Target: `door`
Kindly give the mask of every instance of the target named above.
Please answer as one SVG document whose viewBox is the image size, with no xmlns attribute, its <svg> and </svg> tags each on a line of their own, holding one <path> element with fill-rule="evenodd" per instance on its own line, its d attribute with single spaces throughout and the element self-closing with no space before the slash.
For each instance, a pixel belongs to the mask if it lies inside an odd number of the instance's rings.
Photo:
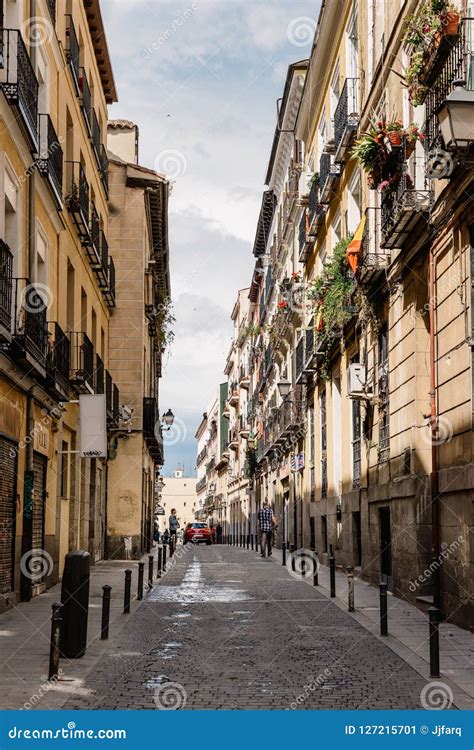
<svg viewBox="0 0 474 750">
<path fill-rule="evenodd" d="M 0 535 L 0 594 L 12 592 L 14 583 L 14 553 L 16 506 L 16 482 L 17 448 L 16 444 L 0 437 L 0 519 L 2 531 Z"/>
<path fill-rule="evenodd" d="M 34 473 L 33 484 L 33 504 L 32 527 L 32 549 L 36 549 L 45 550 L 45 515 L 47 458 L 39 453 L 34 453 L 33 460 L 33 469 Z M 34 583 L 41 583 L 44 577 L 38 578 L 35 576 Z"/>
<path fill-rule="evenodd" d="M 390 509 L 388 506 L 379 508 L 380 547 L 381 572 L 382 578 L 386 578 L 392 576 L 391 534 Z"/>
</svg>

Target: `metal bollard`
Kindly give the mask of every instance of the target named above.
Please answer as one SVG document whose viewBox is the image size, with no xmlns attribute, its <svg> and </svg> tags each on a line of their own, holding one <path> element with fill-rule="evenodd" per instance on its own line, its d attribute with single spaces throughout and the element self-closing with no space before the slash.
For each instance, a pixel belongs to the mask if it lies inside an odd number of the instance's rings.
<svg viewBox="0 0 474 750">
<path fill-rule="evenodd" d="M 159 546 L 158 548 L 158 552 L 157 573 L 157 578 L 161 578 L 162 572 L 162 561 L 163 551 L 161 546 Z"/>
<path fill-rule="evenodd" d="M 144 575 L 145 562 L 138 562 L 138 581 L 137 596 L 137 600 L 142 600 L 143 598 Z"/>
<path fill-rule="evenodd" d="M 347 566 L 346 571 L 347 571 L 348 593 L 348 612 L 354 612 L 354 575 L 352 566 Z"/>
<path fill-rule="evenodd" d="M 110 585 L 103 585 L 102 608 L 101 631 L 101 639 L 104 640 L 108 639 L 109 635 L 110 609 L 111 592 L 112 588 Z"/>
<path fill-rule="evenodd" d="M 125 572 L 124 600 L 124 606 L 123 613 L 126 614 L 130 613 L 131 588 L 132 570 L 130 569 L 126 569 Z"/>
<path fill-rule="evenodd" d="M 60 650 L 60 640 L 62 617 L 61 611 L 62 607 L 61 603 L 57 602 L 52 604 L 51 628 L 50 647 L 49 669 L 48 678 L 50 679 L 57 676 L 59 670 Z"/>
<path fill-rule="evenodd" d="M 174 536 L 172 535 L 169 540 L 169 557 L 171 561 L 171 559 L 174 553 Z"/>
<path fill-rule="evenodd" d="M 302 557 L 301 562 L 301 576 L 304 577 L 306 576 L 306 561 L 305 557 Z"/>
<path fill-rule="evenodd" d="M 166 572 L 166 561 L 167 551 L 166 545 L 163 545 L 163 566 L 162 568 L 163 572 Z"/>
<path fill-rule="evenodd" d="M 439 642 L 439 633 L 440 611 L 437 607 L 431 607 L 428 609 L 429 623 L 429 636 L 430 658 L 430 677 L 440 677 L 440 665 Z"/>
<path fill-rule="evenodd" d="M 313 578 L 313 586 L 318 586 L 319 584 L 319 577 L 318 579 L 319 571 L 319 561 L 316 550 L 314 550 L 314 557 Z"/>
<path fill-rule="evenodd" d="M 254 548 L 254 535 L 252 534 L 250 534 L 250 541 L 251 549 L 253 552 Z"/>
<path fill-rule="evenodd" d="M 335 558 L 332 552 L 332 546 L 331 551 L 329 559 L 330 573 L 330 597 L 335 599 L 336 593 L 336 563 Z"/>
<path fill-rule="evenodd" d="M 247 534 L 246 542 L 246 546 L 248 550 L 250 547 L 250 534 Z"/>
<path fill-rule="evenodd" d="M 151 589 L 153 588 L 154 565 L 154 557 L 152 554 L 148 556 L 148 588 Z"/>
<path fill-rule="evenodd" d="M 287 551 L 286 546 L 286 542 L 283 542 L 282 547 L 282 565 L 286 567 Z"/>
<path fill-rule="evenodd" d="M 379 585 L 380 607 L 380 636 L 388 636 L 388 622 L 387 599 L 387 591 L 388 587 L 386 583 L 382 582 Z"/>
</svg>

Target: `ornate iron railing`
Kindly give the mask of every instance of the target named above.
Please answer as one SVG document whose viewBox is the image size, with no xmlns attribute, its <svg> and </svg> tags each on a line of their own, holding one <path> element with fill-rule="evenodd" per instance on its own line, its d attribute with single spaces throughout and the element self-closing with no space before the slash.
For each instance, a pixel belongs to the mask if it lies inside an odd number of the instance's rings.
<svg viewBox="0 0 474 750">
<path fill-rule="evenodd" d="M 39 85 L 25 43 L 18 29 L 0 29 L 2 60 L 2 78 L 0 85 L 9 103 L 18 109 L 33 146 L 37 146 L 38 130 L 38 95 Z"/>
<path fill-rule="evenodd" d="M 71 357 L 71 365 L 70 378 L 72 383 L 80 389 L 92 392 L 94 381 L 94 350 L 92 342 L 84 332 L 71 332 L 69 335 L 70 339 Z"/>
<path fill-rule="evenodd" d="M 95 377 L 95 381 L 94 388 L 96 394 L 104 394 L 105 388 L 105 370 L 103 361 L 101 357 L 96 353 Z"/>
<path fill-rule="evenodd" d="M 100 263 L 100 236 L 101 232 L 100 225 L 100 220 L 94 203 L 92 203 L 90 212 L 91 216 L 90 222 L 91 254 L 94 263 Z"/>
<path fill-rule="evenodd" d="M 157 400 L 153 397 L 144 397 L 143 402 L 143 417 L 142 428 L 143 434 L 146 439 L 156 439 L 157 424 L 159 427 L 159 414 Z"/>
<path fill-rule="evenodd" d="M 398 161 L 399 180 L 394 188 L 385 190 L 382 194 L 381 217 L 381 246 L 388 248 L 400 248 L 412 236 L 415 225 L 420 217 L 428 213 L 433 201 L 433 192 L 427 188 L 424 168 L 417 164 L 415 156 L 410 161 L 410 170 L 405 153 L 405 147 L 400 147 Z"/>
<path fill-rule="evenodd" d="M 80 86 L 82 94 L 82 110 L 87 129 L 90 135 L 92 134 L 92 101 L 90 88 L 85 69 L 81 67 L 80 72 Z"/>
<path fill-rule="evenodd" d="M 109 190 L 108 170 L 109 166 L 107 152 L 105 146 L 101 143 L 100 150 L 100 176 L 106 193 L 108 196 Z"/>
<path fill-rule="evenodd" d="M 108 268 L 108 282 L 107 289 L 103 292 L 109 307 L 115 307 L 116 301 L 116 290 L 115 271 L 115 267 L 114 262 L 112 257 L 109 257 Z"/>
<path fill-rule="evenodd" d="M 39 114 L 39 148 L 38 157 L 36 162 L 39 172 L 49 179 L 58 200 L 62 203 L 63 163 L 63 151 L 49 114 Z"/>
<path fill-rule="evenodd" d="M 68 175 L 68 191 L 66 195 L 66 202 L 68 209 L 73 216 L 78 232 L 81 238 L 85 237 L 89 238 L 89 185 L 86 179 L 85 172 L 83 166 L 80 162 L 71 161 L 67 161 L 66 164 Z"/>
<path fill-rule="evenodd" d="M 94 108 L 91 109 L 92 127 L 92 131 L 91 136 L 93 149 L 95 156 L 98 168 L 101 169 L 101 134 L 100 127 L 96 112 Z"/>
<path fill-rule="evenodd" d="M 70 68 L 74 84 L 78 95 L 81 93 L 80 84 L 80 51 L 78 39 L 72 17 L 71 15 L 66 15 L 66 55 Z"/>
<path fill-rule="evenodd" d="M 48 364 L 53 374 L 54 378 L 62 388 L 63 390 L 67 391 L 69 384 L 71 361 L 71 344 L 70 339 L 56 321 L 52 324 L 52 340 L 50 344 L 48 359 Z"/>
<path fill-rule="evenodd" d="M 305 341 L 305 337 L 301 336 L 296 346 L 295 357 L 295 377 L 297 382 L 302 376 L 304 371 L 304 357 Z"/>
<path fill-rule="evenodd" d="M 47 307 L 48 301 L 41 290 L 25 278 L 16 278 L 15 282 L 14 303 L 15 314 L 14 335 L 24 351 L 32 356 L 41 366 L 45 367 L 47 362 L 49 335 L 47 320 Z"/>
<path fill-rule="evenodd" d="M 334 115 L 334 132 L 336 155 L 347 134 L 354 133 L 357 129 L 359 121 L 357 95 L 358 78 L 348 78 L 345 81 Z"/>
<path fill-rule="evenodd" d="M 331 154 L 327 153 L 322 153 L 320 160 L 319 176 L 320 198 L 321 202 L 324 203 L 328 201 L 330 197 L 330 191 L 333 180 L 340 177 L 341 173 L 341 164 L 332 162 Z"/>
<path fill-rule="evenodd" d="M 0 240 L 0 323 L 9 333 L 11 332 L 12 316 L 13 264 L 13 256 L 7 244 L 2 240 Z"/>
</svg>

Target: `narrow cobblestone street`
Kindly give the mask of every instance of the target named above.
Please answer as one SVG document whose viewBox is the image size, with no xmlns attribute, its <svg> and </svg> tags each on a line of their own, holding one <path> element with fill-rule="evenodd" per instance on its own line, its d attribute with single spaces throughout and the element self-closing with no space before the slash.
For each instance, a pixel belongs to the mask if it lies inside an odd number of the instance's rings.
<svg viewBox="0 0 474 750">
<path fill-rule="evenodd" d="M 154 588 L 85 681 L 83 695 L 69 699 L 64 708 L 134 709 L 141 708 L 156 709 L 158 703 L 177 702 L 179 707 L 190 709 L 237 709 L 290 708 L 315 709 L 420 708 L 420 692 L 425 684 L 423 678 L 387 647 L 317 590 L 304 581 L 294 579 L 285 568 L 246 550 L 215 546 L 180 548 L 164 580 Z"/>
</svg>

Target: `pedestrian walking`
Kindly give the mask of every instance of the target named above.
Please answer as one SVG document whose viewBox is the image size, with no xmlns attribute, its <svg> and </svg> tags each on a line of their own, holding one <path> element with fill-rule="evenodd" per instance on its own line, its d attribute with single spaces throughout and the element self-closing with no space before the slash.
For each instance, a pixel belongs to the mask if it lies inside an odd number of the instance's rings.
<svg viewBox="0 0 474 750">
<path fill-rule="evenodd" d="M 175 536 L 177 541 L 177 532 L 180 527 L 180 526 L 179 522 L 176 516 L 176 509 L 171 509 L 171 513 L 169 517 L 169 524 L 170 536 Z"/>
<path fill-rule="evenodd" d="M 258 519 L 260 536 L 261 550 L 261 556 L 265 557 L 268 551 L 268 556 L 272 556 L 273 530 L 274 526 L 276 526 L 276 520 L 272 510 L 267 501 L 265 500 L 257 515 Z"/>
</svg>

